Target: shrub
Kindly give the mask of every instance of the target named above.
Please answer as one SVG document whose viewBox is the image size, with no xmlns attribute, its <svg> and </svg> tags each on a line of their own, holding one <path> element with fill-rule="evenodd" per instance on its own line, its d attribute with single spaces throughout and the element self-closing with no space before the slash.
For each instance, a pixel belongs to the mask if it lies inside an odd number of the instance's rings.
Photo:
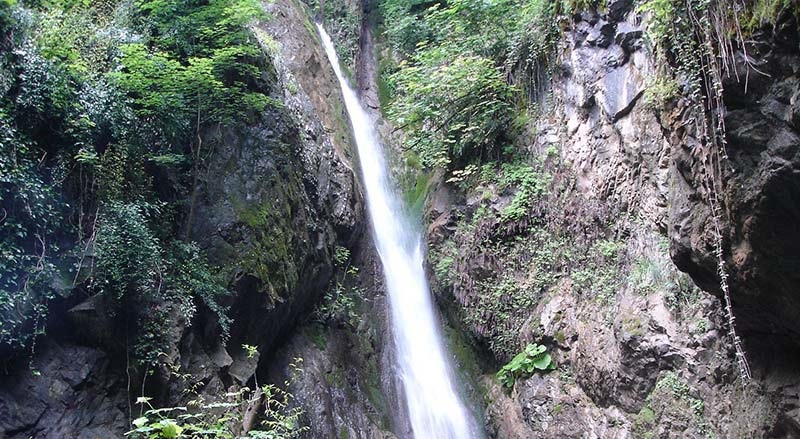
<svg viewBox="0 0 800 439">
<path fill-rule="evenodd" d="M 501 221 L 517 221 L 528 215 L 531 207 L 535 200 L 545 194 L 550 185 L 552 179 L 551 175 L 541 172 L 537 172 L 533 166 L 517 163 L 504 163 L 502 167 L 502 173 L 498 183 L 501 188 L 515 187 L 516 191 L 511 202 L 503 211 L 500 216 Z"/>
<path fill-rule="evenodd" d="M 500 145 L 515 132 L 515 120 L 520 118 L 515 103 L 521 89 L 531 90 L 538 87 L 547 56 L 552 52 L 558 31 L 555 19 L 557 8 L 552 2 L 541 0 L 530 1 L 504 0 L 490 2 L 458 0 L 444 4 L 404 0 L 384 0 L 380 3 L 389 42 L 403 62 L 385 80 L 382 89 L 394 95 L 387 114 L 408 133 L 405 146 L 422 157 L 424 166 L 431 168 L 457 169 L 473 160 L 489 160 L 501 154 Z"/>
<path fill-rule="evenodd" d="M 197 312 L 197 301 L 205 305 L 217 318 L 223 342 L 227 339 L 231 321 L 219 300 L 228 294 L 223 280 L 213 272 L 196 245 L 175 240 L 165 246 L 158 238 L 152 227 L 155 218 L 162 214 L 162 206 L 143 203 L 112 203 L 105 207 L 99 215 L 95 245 L 95 268 L 91 282 L 92 289 L 104 295 L 113 304 L 112 311 L 134 316 L 136 343 L 135 348 L 137 360 L 143 363 L 154 364 L 158 362 L 158 356 L 166 347 L 168 330 L 178 319 L 190 325 Z"/>
<path fill-rule="evenodd" d="M 449 168 L 452 161 L 461 161 L 474 156 L 487 156 L 494 150 L 494 141 L 503 134 L 511 118 L 511 107 L 512 88 L 506 83 L 502 74 L 489 59 L 478 56 L 459 54 L 453 45 L 420 51 L 414 58 L 414 64 L 401 69 L 391 76 L 390 80 L 396 88 L 398 97 L 389 109 L 389 116 L 405 128 L 408 135 L 405 146 L 414 151 L 422 159 L 423 166 Z"/>
<path fill-rule="evenodd" d="M 62 230 L 64 209 L 61 201 L 47 180 L 37 170 L 37 158 L 34 150 L 11 125 L 4 111 L 0 108 L 0 290 L 0 347 L 22 348 L 29 345 L 33 338 L 43 330 L 47 314 L 47 303 L 57 293 L 52 286 L 61 275 L 55 266 L 59 261 L 59 243 L 54 237 L 56 231 Z"/>
<path fill-rule="evenodd" d="M 300 421 L 304 411 L 293 403 L 294 397 L 287 389 L 302 371 L 297 365 L 303 360 L 297 359 L 290 365 L 292 372 L 290 379 L 283 383 L 283 387 L 271 384 L 262 386 L 255 390 L 244 387 L 225 393 L 223 401 L 210 401 L 200 396 L 191 400 L 186 406 L 159 408 L 152 407 L 149 397 L 139 397 L 136 402 L 147 410 L 138 418 L 132 421 L 134 429 L 125 434 L 133 439 L 174 439 L 178 438 L 193 439 L 242 439 L 246 438 L 259 439 L 287 439 L 299 437 L 308 430 L 308 426 L 302 426 Z M 253 404 L 263 408 L 261 428 L 251 429 L 244 433 L 244 414 Z"/>
<path fill-rule="evenodd" d="M 323 299 L 315 311 L 315 317 L 318 322 L 327 324 L 348 325 L 352 327 L 358 326 L 358 302 L 365 294 L 364 288 L 357 286 L 359 269 L 350 265 L 350 250 L 344 247 L 338 246 L 334 249 L 334 265 L 339 270 L 339 274 L 333 282 L 333 286 L 324 294 Z"/>
<path fill-rule="evenodd" d="M 74 288 L 102 295 L 112 304 L 111 309 L 131 318 L 137 360 L 155 362 L 170 323 L 183 319 L 189 325 L 199 309 L 208 309 L 219 321 L 221 338 L 226 339 L 230 321 L 220 300 L 227 292 L 225 284 L 194 243 L 177 239 L 179 225 L 192 222 L 176 213 L 184 210 L 173 200 L 186 198 L 195 181 L 186 177 L 165 181 L 163 167 L 185 167 L 180 174 L 198 175 L 211 149 L 200 136 L 210 126 L 246 124 L 274 100 L 267 97 L 269 84 L 262 74 L 268 65 L 247 24 L 265 16 L 257 0 L 186 2 L 147 0 L 127 3 L 115 9 L 114 2 L 78 0 L 30 1 L 17 6 L 13 0 L 0 0 L 0 202 L 0 345 L 21 348 L 43 331 L 49 301 L 57 293 L 65 295 Z M 75 256 L 77 264 L 66 263 Z M 69 207 L 64 200 L 75 200 Z"/>
</svg>

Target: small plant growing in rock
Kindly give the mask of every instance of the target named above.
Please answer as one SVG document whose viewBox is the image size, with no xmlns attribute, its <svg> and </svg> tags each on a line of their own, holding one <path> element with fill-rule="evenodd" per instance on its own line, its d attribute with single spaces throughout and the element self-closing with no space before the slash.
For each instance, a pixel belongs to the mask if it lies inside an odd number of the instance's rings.
<svg viewBox="0 0 800 439">
<path fill-rule="evenodd" d="M 515 356 L 509 363 L 502 367 L 500 371 L 496 375 L 501 384 L 507 387 L 512 387 L 518 377 L 530 375 L 536 371 L 545 371 L 554 370 L 556 366 L 545 346 L 537 344 L 529 344 L 523 351 Z"/>
<path fill-rule="evenodd" d="M 649 80 L 643 96 L 644 105 L 651 110 L 658 110 L 667 105 L 667 103 L 680 97 L 680 88 L 678 82 L 673 78 L 663 75 L 657 75 Z"/>
<path fill-rule="evenodd" d="M 334 264 L 340 271 L 340 276 L 330 290 L 325 293 L 322 301 L 315 312 L 316 320 L 321 323 L 335 323 L 356 326 L 358 315 L 357 310 L 358 306 L 357 299 L 365 294 L 364 289 L 351 284 L 358 276 L 358 267 L 350 265 L 351 252 L 346 247 L 336 246 L 333 257 Z"/>
<path fill-rule="evenodd" d="M 304 413 L 300 407 L 292 407 L 294 396 L 282 387 L 288 388 L 302 370 L 299 366 L 303 359 L 296 359 L 291 365 L 292 371 L 291 376 L 281 387 L 271 384 L 265 385 L 252 390 L 246 387 L 225 394 L 221 401 L 208 401 L 201 397 L 189 401 L 186 406 L 159 408 L 155 408 L 150 402 L 151 398 L 139 397 L 135 402 L 145 410 L 140 417 L 132 421 L 133 429 L 124 435 L 132 439 L 198 439 L 202 438 L 217 439 L 239 438 L 260 439 L 296 438 L 308 431 L 308 426 L 301 426 L 301 419 Z M 257 406 L 262 409 L 263 420 L 259 429 L 251 429 L 255 421 L 247 414 L 250 409 Z M 250 349 L 244 345 L 250 355 Z"/>
<path fill-rule="evenodd" d="M 337 267 L 348 267 L 350 258 L 351 255 L 350 250 L 345 247 L 340 246 L 336 246 L 334 253 L 334 262 Z"/>
</svg>

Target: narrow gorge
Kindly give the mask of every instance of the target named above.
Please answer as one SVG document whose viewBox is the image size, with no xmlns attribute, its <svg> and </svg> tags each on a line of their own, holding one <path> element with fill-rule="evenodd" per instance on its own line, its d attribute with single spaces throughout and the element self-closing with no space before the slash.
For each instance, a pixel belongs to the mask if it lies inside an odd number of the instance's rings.
<svg viewBox="0 0 800 439">
<path fill-rule="evenodd" d="M 304 0 L 0 0 L 0 439 L 345 438 L 384 439 L 513 438 L 800 438 L 800 32 L 798 3 L 788 0 Z"/>
</svg>

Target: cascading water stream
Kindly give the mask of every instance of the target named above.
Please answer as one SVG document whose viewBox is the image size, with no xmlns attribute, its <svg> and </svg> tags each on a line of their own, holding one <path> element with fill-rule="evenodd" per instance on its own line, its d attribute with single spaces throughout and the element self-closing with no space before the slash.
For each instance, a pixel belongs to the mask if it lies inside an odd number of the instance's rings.
<svg viewBox="0 0 800 439">
<path fill-rule="evenodd" d="M 462 403 L 454 385 L 449 363 L 446 358 L 423 267 L 422 239 L 407 217 L 402 205 L 390 182 L 388 170 L 375 129 L 354 91 L 343 76 L 336 53 L 330 38 L 323 28 L 317 24 L 324 48 L 339 81 L 352 126 L 359 156 L 370 216 L 378 252 L 381 259 L 390 301 L 393 334 L 395 339 L 398 366 L 405 394 L 414 437 L 418 439 L 469 439 L 477 436 L 473 430 L 473 422 L 468 411 Z"/>
</svg>

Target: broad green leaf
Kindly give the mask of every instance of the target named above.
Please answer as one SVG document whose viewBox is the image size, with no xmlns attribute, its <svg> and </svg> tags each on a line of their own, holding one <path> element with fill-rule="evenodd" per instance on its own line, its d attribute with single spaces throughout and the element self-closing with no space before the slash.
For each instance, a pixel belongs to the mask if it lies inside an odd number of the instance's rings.
<svg viewBox="0 0 800 439">
<path fill-rule="evenodd" d="M 169 420 L 167 421 L 162 421 L 162 425 L 161 432 L 162 436 L 166 439 L 173 439 L 178 438 L 183 430 L 184 429 L 173 421 Z"/>
<path fill-rule="evenodd" d="M 538 369 L 541 370 L 545 370 L 549 368 L 553 363 L 550 354 L 544 354 L 534 362 L 534 366 Z"/>
</svg>

